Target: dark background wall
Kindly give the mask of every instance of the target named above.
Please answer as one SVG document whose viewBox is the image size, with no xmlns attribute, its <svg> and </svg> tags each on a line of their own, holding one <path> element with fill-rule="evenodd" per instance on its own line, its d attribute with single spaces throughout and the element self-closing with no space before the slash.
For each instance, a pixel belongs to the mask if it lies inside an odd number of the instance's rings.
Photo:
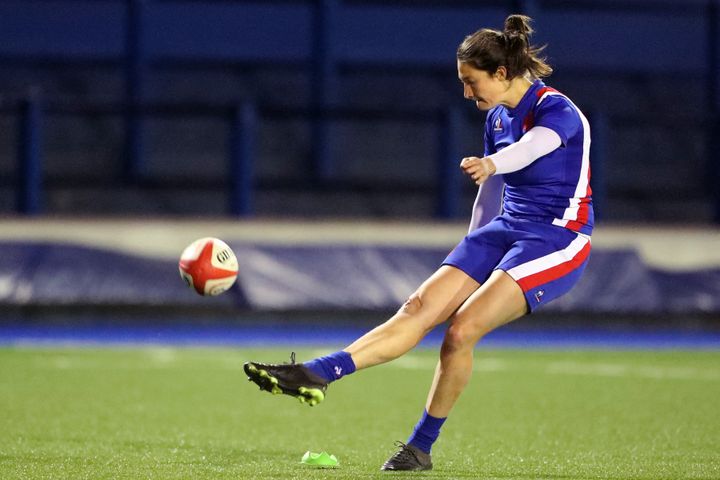
<svg viewBox="0 0 720 480">
<path fill-rule="evenodd" d="M 676 2 L 652 0 L 592 1 L 325 1 L 27 0 L 0 2 L 0 213 L 22 210 L 24 161 L 35 159 L 42 171 L 33 194 L 40 214 L 134 214 L 223 215 L 230 212 L 274 216 L 347 216 L 428 218 L 439 214 L 443 187 L 450 190 L 450 207 L 440 212 L 452 217 L 466 215 L 475 190 L 458 179 L 442 180 L 447 165 L 482 150 L 482 114 L 462 98 L 461 86 L 456 78 L 454 52 L 462 37 L 483 26 L 500 28 L 507 13 L 522 12 L 534 16 L 537 44 L 549 44 L 546 53 L 556 72 L 547 82 L 570 96 L 590 118 L 594 129 L 593 182 L 601 221 L 711 223 L 719 214 L 715 137 L 719 101 L 715 79 L 719 70 L 717 2 L 703 0 Z M 229 184 L 239 175 L 251 181 L 235 183 L 247 196 L 241 212 L 228 200 Z M 247 156 L 231 157 L 239 135 L 253 131 Z M 21 104 L 30 97 L 36 102 L 38 117 L 28 123 Z M 250 107 L 254 120 L 232 124 L 238 106 Z M 27 153 L 28 133 L 23 124 L 36 128 L 36 151 Z M 230 158 L 250 160 L 240 171 L 229 165 Z M 457 115 L 455 123 L 444 122 L 450 110 Z"/>
</svg>

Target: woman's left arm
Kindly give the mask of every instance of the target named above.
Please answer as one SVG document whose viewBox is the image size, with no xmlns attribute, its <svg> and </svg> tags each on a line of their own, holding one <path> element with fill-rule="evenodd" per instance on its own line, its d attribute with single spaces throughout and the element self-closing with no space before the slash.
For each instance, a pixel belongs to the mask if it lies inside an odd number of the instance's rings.
<svg viewBox="0 0 720 480">
<path fill-rule="evenodd" d="M 510 145 L 498 152 L 485 157 L 465 157 L 461 163 L 461 168 L 479 185 L 486 181 L 490 175 L 510 173 L 523 169 L 539 158 L 553 151 L 561 146 L 562 141 L 559 135 L 552 129 L 540 126 L 536 126 L 531 129 L 515 143 Z"/>
</svg>

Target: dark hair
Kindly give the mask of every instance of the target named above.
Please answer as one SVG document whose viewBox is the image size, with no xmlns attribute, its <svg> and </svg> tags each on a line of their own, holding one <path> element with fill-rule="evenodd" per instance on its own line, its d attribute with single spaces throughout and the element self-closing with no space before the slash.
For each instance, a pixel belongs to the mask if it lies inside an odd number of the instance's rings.
<svg viewBox="0 0 720 480">
<path fill-rule="evenodd" d="M 531 46 L 529 40 L 533 30 L 530 25 L 531 18 L 524 15 L 513 14 L 506 18 L 503 32 L 486 28 L 479 30 L 465 38 L 458 48 L 457 53 L 457 60 L 469 64 L 475 68 L 494 74 L 499 67 L 504 65 L 507 70 L 507 80 L 522 75 L 527 71 L 535 78 L 548 77 L 552 72 L 552 68 L 546 63 L 545 59 L 537 56 L 546 46 L 539 47 Z"/>
</svg>

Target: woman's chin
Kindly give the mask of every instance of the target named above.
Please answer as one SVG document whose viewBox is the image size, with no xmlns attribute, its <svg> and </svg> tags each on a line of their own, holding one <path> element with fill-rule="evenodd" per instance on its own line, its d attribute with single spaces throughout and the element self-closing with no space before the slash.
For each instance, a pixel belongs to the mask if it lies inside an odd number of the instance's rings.
<svg viewBox="0 0 720 480">
<path fill-rule="evenodd" d="M 476 100 L 475 104 L 476 104 L 477 109 L 484 111 L 489 110 L 491 107 L 492 106 L 488 103 L 482 100 Z"/>
</svg>

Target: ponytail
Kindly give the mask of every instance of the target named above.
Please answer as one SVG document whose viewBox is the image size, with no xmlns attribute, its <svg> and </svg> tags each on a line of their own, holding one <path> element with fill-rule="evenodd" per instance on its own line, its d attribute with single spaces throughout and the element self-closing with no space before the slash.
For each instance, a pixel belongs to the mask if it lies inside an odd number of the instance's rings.
<svg viewBox="0 0 720 480">
<path fill-rule="evenodd" d="M 552 72 L 552 68 L 539 55 L 545 47 L 535 47 L 530 44 L 530 37 L 534 31 L 530 25 L 532 19 L 526 15 L 513 14 L 506 18 L 503 32 L 489 29 L 482 29 L 465 38 L 457 50 L 457 59 L 462 62 L 470 64 L 475 68 L 486 71 L 492 74 L 496 72 L 499 66 L 504 66 L 507 70 L 507 79 L 511 79 L 517 76 L 524 75 L 527 71 L 533 78 L 541 78 L 549 76 Z"/>
</svg>

